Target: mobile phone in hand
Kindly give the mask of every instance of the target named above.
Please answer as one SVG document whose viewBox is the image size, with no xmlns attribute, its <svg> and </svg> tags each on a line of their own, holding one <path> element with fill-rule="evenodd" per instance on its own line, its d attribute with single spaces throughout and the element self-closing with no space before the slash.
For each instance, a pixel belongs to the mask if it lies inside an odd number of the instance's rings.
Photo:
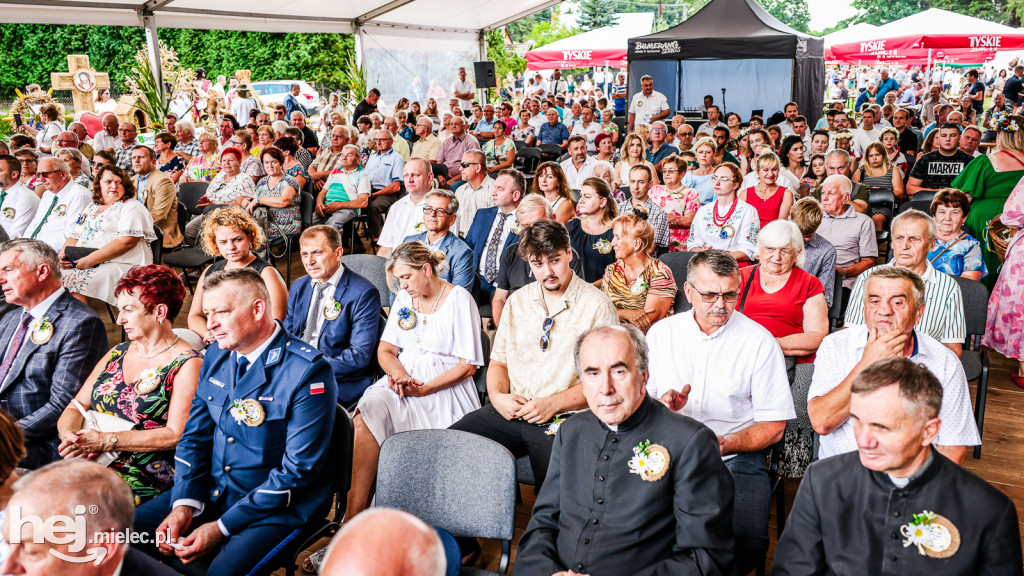
<svg viewBox="0 0 1024 576">
<path fill-rule="evenodd" d="M 13 116 L 15 123 L 16 127 L 19 128 L 23 125 L 23 121 L 22 116 L 20 113 L 14 113 Z"/>
</svg>

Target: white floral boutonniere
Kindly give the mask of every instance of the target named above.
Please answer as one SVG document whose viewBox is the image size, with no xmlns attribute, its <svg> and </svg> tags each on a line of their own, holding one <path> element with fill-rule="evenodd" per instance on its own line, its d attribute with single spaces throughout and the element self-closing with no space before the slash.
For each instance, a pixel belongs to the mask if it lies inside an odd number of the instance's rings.
<svg viewBox="0 0 1024 576">
<path fill-rule="evenodd" d="M 653 482 L 661 479 L 668 471 L 670 458 L 667 448 L 657 444 L 651 444 L 648 439 L 633 448 L 633 455 L 628 464 L 631 473 L 639 475 L 644 481 Z"/>
</svg>

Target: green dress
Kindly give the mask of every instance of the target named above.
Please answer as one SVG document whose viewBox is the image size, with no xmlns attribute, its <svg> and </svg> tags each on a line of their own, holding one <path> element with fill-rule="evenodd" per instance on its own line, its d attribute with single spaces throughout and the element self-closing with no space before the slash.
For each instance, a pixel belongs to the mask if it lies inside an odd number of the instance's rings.
<svg viewBox="0 0 1024 576">
<path fill-rule="evenodd" d="M 976 158 L 968 164 L 952 183 L 951 187 L 961 190 L 971 197 L 972 201 L 966 223 L 970 234 L 980 240 L 984 239 L 986 223 L 995 216 L 1003 212 L 1004 205 L 1011 192 L 1024 175 L 1024 170 L 1000 172 L 995 171 L 988 156 L 983 155 Z M 987 243 L 982 241 L 982 254 L 988 271 L 998 271 L 1001 264 L 994 252 L 988 249 Z M 994 273 L 986 276 L 982 281 L 991 289 L 998 275 Z"/>
</svg>

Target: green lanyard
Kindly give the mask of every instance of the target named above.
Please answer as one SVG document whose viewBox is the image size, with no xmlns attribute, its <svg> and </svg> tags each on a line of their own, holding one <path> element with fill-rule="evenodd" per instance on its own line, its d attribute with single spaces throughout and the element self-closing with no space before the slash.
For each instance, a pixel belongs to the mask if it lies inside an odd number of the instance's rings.
<svg viewBox="0 0 1024 576">
<path fill-rule="evenodd" d="M 35 230 L 30 237 L 30 239 L 35 239 L 37 235 L 46 222 L 49 216 L 53 210 L 59 199 L 59 197 L 55 195 L 53 200 L 46 213 L 38 226 Z"/>
</svg>

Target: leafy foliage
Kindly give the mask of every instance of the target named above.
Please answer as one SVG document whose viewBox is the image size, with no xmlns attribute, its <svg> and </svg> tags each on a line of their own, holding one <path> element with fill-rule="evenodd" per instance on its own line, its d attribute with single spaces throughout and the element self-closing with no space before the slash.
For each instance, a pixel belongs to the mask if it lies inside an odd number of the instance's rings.
<svg viewBox="0 0 1024 576">
<path fill-rule="evenodd" d="M 785 24 L 798 31 L 808 33 L 810 18 L 807 0 L 759 0 L 763 7 L 773 16 Z"/>
<path fill-rule="evenodd" d="M 857 15 L 840 23 L 836 28 L 841 28 L 855 23 L 864 22 L 876 25 L 882 25 L 933 7 L 1016 27 L 1020 26 L 1024 11 L 1024 0 L 854 0 L 852 6 L 860 11 Z"/>
<path fill-rule="evenodd" d="M 617 20 L 616 14 L 610 10 L 609 4 L 609 0 L 582 0 L 580 3 L 580 12 L 577 20 L 577 24 L 580 30 L 584 32 L 616 24 Z"/>
<path fill-rule="evenodd" d="M 336 84 L 344 82 L 343 61 L 353 50 L 354 41 L 351 35 L 335 34 L 285 34 L 212 30 L 160 29 L 161 41 L 177 48 L 181 65 L 188 68 L 204 67 L 213 80 L 218 74 L 231 75 L 238 69 L 251 69 L 253 80 L 298 79 Z M 115 93 L 126 92 L 124 84 L 137 51 L 146 47 L 142 28 L 74 25 L 70 26 L 11 24 L 0 24 L 0 50 L 13 57 L 0 59 L 0 94 L 13 98 L 14 90 L 34 82 L 49 86 L 49 72 L 67 71 L 67 54 L 88 54 L 93 69 L 110 74 Z"/>
</svg>

